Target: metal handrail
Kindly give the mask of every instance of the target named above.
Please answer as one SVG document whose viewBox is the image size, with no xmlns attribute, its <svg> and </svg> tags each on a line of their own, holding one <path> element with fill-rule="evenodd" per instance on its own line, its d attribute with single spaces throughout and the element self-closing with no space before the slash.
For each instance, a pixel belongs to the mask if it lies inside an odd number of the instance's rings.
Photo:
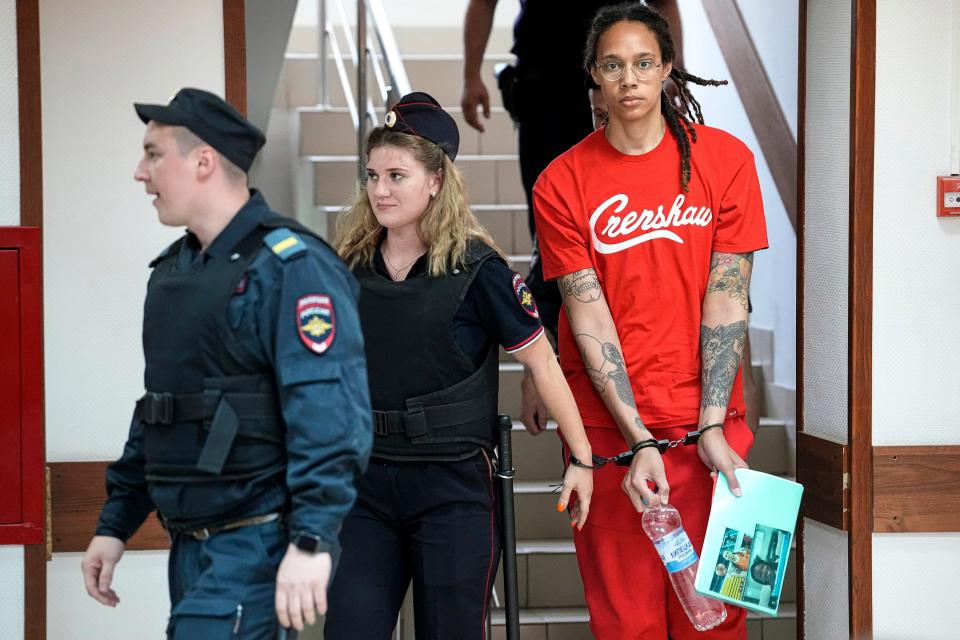
<svg viewBox="0 0 960 640">
<path fill-rule="evenodd" d="M 381 0 L 359 0 L 367 3 L 375 26 L 374 32 L 377 38 L 380 50 L 383 54 L 384 62 L 390 84 L 385 87 L 384 99 L 386 105 L 391 105 L 404 95 L 411 92 L 411 86 L 391 28 L 389 26 L 388 20 Z"/>
<path fill-rule="evenodd" d="M 411 92 L 410 84 L 381 0 L 357 0 L 358 12 L 358 48 L 361 52 L 362 59 L 358 67 L 358 88 L 366 95 L 366 86 L 367 69 L 372 57 L 374 71 L 381 98 L 385 106 L 390 107 L 403 95 Z M 368 13 L 372 21 L 373 30 L 381 55 L 377 56 L 374 50 L 373 43 L 366 33 L 366 26 Z M 358 156 L 361 154 L 367 131 L 367 121 L 361 121 L 358 131 Z M 377 122 L 375 112 L 370 111 L 369 124 L 376 126 Z M 386 79 L 380 68 L 380 63 L 385 67 Z"/>
<path fill-rule="evenodd" d="M 375 105 L 368 91 L 368 70 L 372 68 L 379 100 L 388 108 L 411 90 L 409 80 L 381 0 L 357 0 L 356 40 L 352 39 L 342 0 L 333 0 L 347 53 L 356 70 L 356 88 L 351 87 L 343 59 L 343 52 L 328 10 L 327 0 L 318 0 L 318 107 L 329 108 L 329 72 L 327 68 L 327 51 L 333 55 L 335 67 L 357 135 L 358 158 L 362 153 L 363 144 L 370 126 L 376 126 L 378 122 Z"/>
</svg>

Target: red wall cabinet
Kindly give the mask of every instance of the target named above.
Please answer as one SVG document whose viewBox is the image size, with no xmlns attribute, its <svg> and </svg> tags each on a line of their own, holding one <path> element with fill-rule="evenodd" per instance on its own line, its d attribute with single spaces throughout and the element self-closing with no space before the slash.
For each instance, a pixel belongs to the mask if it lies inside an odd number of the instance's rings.
<svg viewBox="0 0 960 640">
<path fill-rule="evenodd" d="M 40 230 L 36 228 L 22 227 L 0 227 L 0 544 L 38 544 L 43 542 L 45 463 L 43 421 L 42 291 Z"/>
</svg>

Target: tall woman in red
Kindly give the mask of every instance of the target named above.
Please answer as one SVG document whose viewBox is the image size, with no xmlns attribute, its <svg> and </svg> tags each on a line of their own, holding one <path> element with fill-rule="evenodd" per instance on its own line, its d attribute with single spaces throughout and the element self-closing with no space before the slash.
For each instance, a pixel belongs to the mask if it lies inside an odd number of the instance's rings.
<svg viewBox="0 0 960 640">
<path fill-rule="evenodd" d="M 669 501 L 680 510 L 687 531 L 698 550 L 702 547 L 712 488 L 711 473 L 722 472 L 739 493 L 733 470 L 742 466 L 753 437 L 745 424 L 743 396 L 738 374 L 746 330 L 748 290 L 754 252 L 767 246 L 761 197 L 752 153 L 728 133 L 702 125 L 699 106 L 687 89 L 687 84 L 714 84 L 673 67 L 675 51 L 666 22 L 655 11 L 636 1 L 602 9 L 592 22 L 584 62 L 609 106 L 609 123 L 558 158 L 541 175 L 533 193 L 545 277 L 558 280 L 566 311 L 558 327 L 561 365 L 576 398 L 595 455 L 610 456 L 631 448 L 635 453 L 630 468 L 607 466 L 595 472 L 595 497 L 588 524 L 574 536 L 594 635 L 599 639 L 665 640 L 746 638 L 744 610 L 730 606 L 726 623 L 706 633 L 696 632 L 687 619 L 652 544 L 642 531 L 640 513 L 646 506 Z M 702 432 L 697 445 L 672 448 L 662 455 L 650 440 L 677 439 L 693 429 Z M 671 77 L 681 89 L 676 106 L 667 99 L 662 84 Z"/>
</svg>

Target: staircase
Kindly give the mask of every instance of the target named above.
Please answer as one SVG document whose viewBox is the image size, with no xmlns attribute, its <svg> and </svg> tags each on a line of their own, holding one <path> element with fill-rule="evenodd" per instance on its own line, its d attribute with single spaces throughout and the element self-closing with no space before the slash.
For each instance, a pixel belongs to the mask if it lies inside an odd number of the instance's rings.
<svg viewBox="0 0 960 640">
<path fill-rule="evenodd" d="M 462 56 L 441 51 L 460 51 L 461 35 L 458 29 L 419 29 L 395 32 L 413 89 L 431 92 L 449 111 L 460 125 L 461 145 L 457 163 L 465 175 L 474 213 L 513 260 L 513 268 L 524 274 L 529 268 L 530 241 L 527 230 L 525 199 L 519 176 L 516 135 L 508 115 L 502 109 L 491 71 L 495 63 L 512 59 L 508 52 L 509 34 L 496 34 L 491 41 L 483 75 L 490 90 L 492 113 L 483 135 L 466 126 L 459 108 Z M 515 421 L 514 426 L 515 496 L 521 636 L 525 640 L 575 640 L 592 638 L 567 515 L 555 512 L 556 496 L 548 486 L 561 478 L 560 444 L 553 423 L 547 432 L 533 438 Z M 356 135 L 337 82 L 331 81 L 333 108 L 316 110 L 316 70 L 315 37 L 294 31 L 276 101 L 298 113 L 300 161 L 314 181 L 310 205 L 300 219 L 332 238 L 336 216 L 353 195 L 357 180 Z M 764 417 L 750 459 L 752 468 L 783 475 L 793 474 L 785 422 Z M 779 618 L 748 618 L 749 640 L 783 640 L 796 638 L 795 557 L 791 557 Z M 501 360 L 500 412 L 519 417 L 521 366 L 506 355 Z M 767 331 L 751 329 L 755 364 L 760 387 L 772 371 L 772 344 Z M 505 639 L 503 609 L 492 609 L 492 639 Z M 409 594 L 400 625 L 403 638 L 414 638 Z M 305 640 L 323 637 L 316 629 L 300 635 Z M 496 592 L 502 596 L 502 574 L 498 573 Z"/>
</svg>

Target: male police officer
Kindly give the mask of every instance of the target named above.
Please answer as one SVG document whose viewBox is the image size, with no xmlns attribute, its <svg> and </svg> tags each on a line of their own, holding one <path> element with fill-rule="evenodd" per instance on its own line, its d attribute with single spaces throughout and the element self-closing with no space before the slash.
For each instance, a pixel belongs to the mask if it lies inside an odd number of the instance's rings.
<svg viewBox="0 0 960 640">
<path fill-rule="evenodd" d="M 373 435 L 363 345 L 357 314 L 358 285 L 331 249 L 310 231 L 270 210 L 260 193 L 248 189 L 246 173 L 266 138 L 221 98 L 203 90 L 182 89 L 168 105 L 134 105 L 145 124 L 144 155 L 133 176 L 153 195 L 161 224 L 187 227 L 187 233 L 153 261 L 144 312 L 145 394 L 137 403 L 124 453 L 107 471 L 108 498 L 82 564 L 88 594 L 110 607 L 120 602 L 110 583 L 126 541 L 156 508 L 172 540 L 169 570 L 171 613 L 167 636 L 176 639 L 211 637 L 274 638 L 279 623 L 301 629 L 326 611 L 326 588 L 339 552 L 338 531 L 355 498 L 354 480 L 365 468 Z"/>
</svg>

